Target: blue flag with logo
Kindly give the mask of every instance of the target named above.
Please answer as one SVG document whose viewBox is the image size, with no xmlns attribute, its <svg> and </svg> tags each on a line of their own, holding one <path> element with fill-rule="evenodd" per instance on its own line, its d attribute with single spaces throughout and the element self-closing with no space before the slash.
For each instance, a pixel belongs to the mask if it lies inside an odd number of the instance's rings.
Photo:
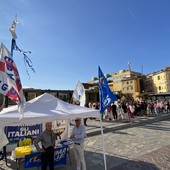
<svg viewBox="0 0 170 170">
<path fill-rule="evenodd" d="M 99 87 L 100 103 L 100 111 L 101 113 L 105 111 L 105 109 L 108 109 L 106 108 L 112 104 L 110 103 L 112 103 L 117 100 L 117 98 L 110 89 L 108 85 L 107 79 L 105 77 L 101 69 L 100 70 L 100 65 L 98 69 L 99 81 Z"/>
</svg>

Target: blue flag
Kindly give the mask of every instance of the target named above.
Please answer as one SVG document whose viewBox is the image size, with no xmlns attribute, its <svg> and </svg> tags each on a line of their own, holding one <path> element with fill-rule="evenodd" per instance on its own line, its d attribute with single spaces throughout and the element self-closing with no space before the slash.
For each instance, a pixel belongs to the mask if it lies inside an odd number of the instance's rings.
<svg viewBox="0 0 170 170">
<path fill-rule="evenodd" d="M 101 113 L 105 111 L 106 108 L 107 110 L 107 107 L 111 105 L 111 103 L 117 100 L 117 98 L 111 91 L 108 85 L 107 79 L 105 77 L 99 66 L 98 72 L 99 78 L 99 87 L 100 103 L 100 111 Z"/>
</svg>

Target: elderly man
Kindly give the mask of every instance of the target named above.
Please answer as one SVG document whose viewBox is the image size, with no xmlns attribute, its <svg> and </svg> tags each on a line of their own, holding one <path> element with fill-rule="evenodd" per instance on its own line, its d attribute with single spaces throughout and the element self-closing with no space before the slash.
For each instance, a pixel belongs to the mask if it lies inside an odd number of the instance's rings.
<svg viewBox="0 0 170 170">
<path fill-rule="evenodd" d="M 82 170 L 86 170 L 86 165 L 84 155 L 84 138 L 86 137 L 85 130 L 85 126 L 81 124 L 81 118 L 76 118 L 75 121 L 75 125 L 72 131 L 72 133 L 70 137 L 74 142 L 74 151 L 75 157 L 77 164 L 77 170 L 81 170 L 81 164 L 82 166 Z"/>
<path fill-rule="evenodd" d="M 54 151 L 55 141 L 56 139 L 55 134 L 52 129 L 52 122 L 47 122 L 45 125 L 46 129 L 44 130 L 40 136 L 35 139 L 34 144 L 37 150 L 42 153 L 41 156 L 41 170 L 46 170 L 49 163 L 49 166 L 50 170 L 54 170 Z M 39 145 L 38 144 L 40 141 L 42 145 L 42 147 L 41 149 Z"/>
</svg>

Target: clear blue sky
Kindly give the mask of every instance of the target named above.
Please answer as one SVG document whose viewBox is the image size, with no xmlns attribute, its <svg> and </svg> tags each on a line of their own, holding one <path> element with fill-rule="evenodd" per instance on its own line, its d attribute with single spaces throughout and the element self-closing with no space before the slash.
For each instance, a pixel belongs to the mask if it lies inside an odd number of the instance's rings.
<svg viewBox="0 0 170 170">
<path fill-rule="evenodd" d="M 131 61 L 131 70 L 141 72 L 142 64 L 144 74 L 151 73 L 162 69 L 170 64 L 169 60 L 170 56 L 170 0 L 0 0 L 0 42 L 3 42 L 10 51 L 11 43 L 11 35 L 8 29 L 17 13 L 19 24 L 17 24 L 16 32 L 18 37 L 17 44 L 22 49 L 32 51 L 31 55 L 28 55 L 33 62 L 36 73 L 29 71 L 31 78 L 28 77 L 22 55 L 18 52 L 14 52 L 14 59 L 19 71 L 23 87 L 28 87 L 44 89 L 64 89 L 73 90 L 78 81 L 85 82 L 89 81 L 91 77 L 98 75 L 98 64 L 104 73 L 112 73 L 122 69 L 128 69 L 127 61 Z"/>
</svg>

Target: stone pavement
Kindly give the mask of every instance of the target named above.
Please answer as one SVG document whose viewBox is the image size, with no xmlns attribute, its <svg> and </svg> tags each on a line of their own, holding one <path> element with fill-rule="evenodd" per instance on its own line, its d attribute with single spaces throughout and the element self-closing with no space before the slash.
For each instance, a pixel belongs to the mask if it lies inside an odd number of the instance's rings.
<svg viewBox="0 0 170 170">
<path fill-rule="evenodd" d="M 107 121 L 102 122 L 103 126 L 104 134 L 103 139 L 104 137 L 105 150 L 107 166 L 107 170 L 170 170 L 170 114 L 163 114 L 158 116 L 148 117 L 138 117 L 134 119 L 132 123 L 121 123 L 118 121 L 109 122 Z M 90 120 L 89 118 L 87 122 L 88 126 L 86 127 L 87 137 L 85 143 L 85 157 L 87 166 L 87 170 L 91 170 L 95 169 L 100 170 L 104 170 L 103 151 L 103 147 L 100 124 L 99 120 Z M 72 149 L 70 150 L 71 158 L 71 166 L 69 160 L 68 161 L 67 166 L 59 167 L 54 168 L 60 170 L 76 170 L 76 166 Z M 16 164 L 12 161 L 8 160 L 9 167 L 8 168 L 2 160 L 0 163 L 0 169 L 6 169 L 10 170 L 12 169 L 17 170 Z M 27 169 L 30 170 L 35 170 L 38 168 Z M 20 169 L 24 169 L 23 167 Z"/>
</svg>

